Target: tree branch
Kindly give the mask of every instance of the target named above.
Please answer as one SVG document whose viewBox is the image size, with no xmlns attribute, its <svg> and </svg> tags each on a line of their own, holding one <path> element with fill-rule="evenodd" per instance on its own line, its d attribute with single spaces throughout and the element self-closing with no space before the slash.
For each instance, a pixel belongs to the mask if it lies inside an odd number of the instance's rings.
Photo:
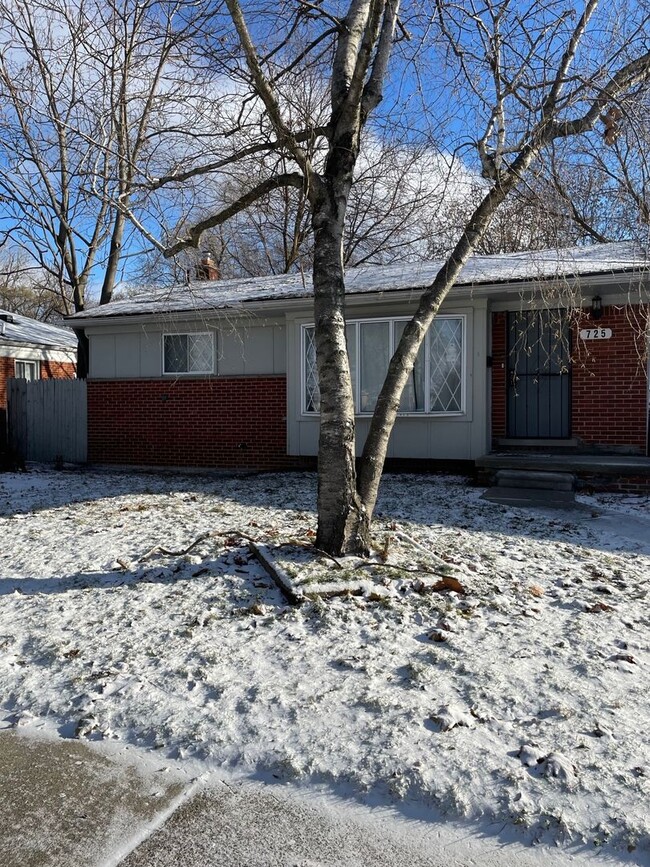
<svg viewBox="0 0 650 867">
<path fill-rule="evenodd" d="M 290 186 L 304 190 L 305 180 L 300 173 L 285 173 L 268 179 L 256 186 L 220 212 L 209 217 L 197 223 L 190 229 L 187 237 L 164 249 L 163 254 L 165 258 L 169 258 L 188 248 L 198 248 L 203 232 L 222 224 L 248 207 L 263 196 L 278 188 Z"/>
</svg>

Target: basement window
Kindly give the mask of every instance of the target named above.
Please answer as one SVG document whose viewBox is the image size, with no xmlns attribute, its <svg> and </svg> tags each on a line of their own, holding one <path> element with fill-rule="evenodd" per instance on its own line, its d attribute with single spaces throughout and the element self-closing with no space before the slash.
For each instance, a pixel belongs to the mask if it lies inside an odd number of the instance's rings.
<svg viewBox="0 0 650 867">
<path fill-rule="evenodd" d="M 423 415 L 450 416 L 464 414 L 466 373 L 465 350 L 465 315 L 439 315 L 432 324 L 418 353 L 414 367 L 402 395 L 399 415 Z M 408 319 L 375 319 L 350 322 L 345 326 L 356 414 L 361 415 L 372 414 L 391 359 L 407 323 Z M 303 365 L 303 414 L 319 413 L 320 395 L 316 368 L 315 331 L 313 324 L 302 327 Z"/>
<path fill-rule="evenodd" d="M 174 334 L 163 334 L 163 374 L 210 374 L 214 372 L 214 346 L 213 333 L 202 333 Z"/>
<path fill-rule="evenodd" d="M 37 381 L 40 377 L 40 366 L 38 361 L 15 361 L 15 378 L 31 381 Z"/>
</svg>

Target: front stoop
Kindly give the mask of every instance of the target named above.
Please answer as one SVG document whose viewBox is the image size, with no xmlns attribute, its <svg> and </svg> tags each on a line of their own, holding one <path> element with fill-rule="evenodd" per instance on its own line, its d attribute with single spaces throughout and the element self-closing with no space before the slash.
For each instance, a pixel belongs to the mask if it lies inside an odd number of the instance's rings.
<svg viewBox="0 0 650 867">
<path fill-rule="evenodd" d="M 530 452 L 526 453 L 519 451 L 486 454 L 475 461 L 478 484 L 531 488 L 536 474 L 541 474 L 542 482 L 539 489 L 546 489 L 549 475 L 568 476 L 572 478 L 571 489 L 586 492 L 599 491 L 650 494 L 650 457 L 612 454 L 567 454 Z M 556 490 L 569 490 L 559 482 Z M 502 482 L 496 481 L 500 473 Z M 507 472 L 516 474 L 508 477 Z"/>
<path fill-rule="evenodd" d="M 508 506 L 554 508 L 571 508 L 576 506 L 574 494 L 576 478 L 571 472 L 546 471 L 526 469 L 505 469 L 497 469 L 493 476 L 493 485 L 483 495 L 483 499 Z"/>
<path fill-rule="evenodd" d="M 490 502 L 507 506 L 542 508 L 551 509 L 567 509 L 586 508 L 576 502 L 574 492 L 569 490 L 554 490 L 543 488 L 506 487 L 497 485 L 489 488 L 482 495 L 482 499 Z"/>
<path fill-rule="evenodd" d="M 500 469 L 496 471 L 495 482 L 498 487 L 563 491 L 572 492 L 575 487 L 575 476 L 568 472 L 551 472 L 522 469 Z"/>
</svg>

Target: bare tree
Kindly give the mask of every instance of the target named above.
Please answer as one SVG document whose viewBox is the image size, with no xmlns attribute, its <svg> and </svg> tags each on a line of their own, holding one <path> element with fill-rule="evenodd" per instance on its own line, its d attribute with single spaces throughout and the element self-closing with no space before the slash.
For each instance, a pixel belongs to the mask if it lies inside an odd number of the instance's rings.
<svg viewBox="0 0 650 867">
<path fill-rule="evenodd" d="M 59 295 L 52 283 L 50 275 L 35 273 L 32 266 L 21 257 L 8 254 L 0 261 L 0 308 L 9 312 L 21 314 L 41 321 L 60 322 L 64 312 L 62 308 Z"/>
<path fill-rule="evenodd" d="M 419 4 L 392 0 L 351 0 L 345 3 L 284 0 L 278 17 L 278 4 L 257 3 L 246 12 L 237 0 L 225 0 L 231 37 L 224 37 L 212 61 L 238 80 L 239 130 L 247 129 L 248 142 L 216 160 L 168 173 L 159 185 L 180 183 L 206 172 L 228 171 L 237 163 L 254 157 L 265 168 L 235 200 L 202 216 L 169 245 L 158 244 L 167 257 L 198 246 L 205 232 L 218 228 L 276 189 L 296 189 L 308 200 L 313 242 L 313 277 L 316 355 L 320 388 L 320 423 L 317 545 L 332 553 L 368 550 L 370 526 L 388 443 L 404 389 L 426 332 L 470 255 L 480 246 L 498 210 L 530 179 L 530 170 L 562 144 L 591 135 L 612 139 L 620 120 L 601 122 L 601 114 L 644 97 L 650 73 L 650 55 L 647 44 L 648 11 L 644 2 L 612 2 L 600 11 L 598 0 L 588 0 L 578 13 L 555 0 L 533 0 L 525 8 L 509 0 L 435 2 L 424 11 Z M 405 327 L 378 398 L 357 471 L 355 464 L 355 418 L 345 334 L 345 275 L 344 248 L 354 176 L 362 147 L 362 133 L 372 117 L 378 127 L 398 127 L 406 137 L 435 129 L 439 142 L 455 138 L 457 147 L 476 156 L 484 181 L 479 202 L 460 227 L 449 256 L 431 286 L 422 293 L 416 314 Z M 305 68 L 325 81 L 330 104 L 326 116 L 307 117 L 292 103 L 293 83 Z M 410 94 L 397 92 L 398 82 L 417 84 Z M 453 122 L 439 110 L 457 105 Z M 381 119 L 377 113 L 386 93 L 387 110 Z M 420 98 L 421 111 L 413 111 L 414 99 Z"/>
<path fill-rule="evenodd" d="M 7 239 L 38 272 L 49 275 L 49 284 L 59 292 L 59 304 L 66 313 L 85 309 L 91 287 L 101 305 L 111 300 L 125 246 L 125 232 L 133 230 L 124 213 L 128 207 L 138 216 L 143 193 L 134 187 L 135 172 L 163 147 L 168 157 L 181 130 L 186 134 L 191 123 L 186 108 L 203 74 L 185 63 L 183 52 L 188 39 L 196 35 L 207 15 L 200 5 L 192 5 L 192 21 L 186 21 L 184 0 L 111 0 L 102 3 L 97 0 L 14 0 L 0 4 L 0 37 L 4 45 L 0 58 L 0 95 L 2 103 L 0 150 L 0 205 Z M 79 363 L 83 374 L 83 352 Z"/>
</svg>

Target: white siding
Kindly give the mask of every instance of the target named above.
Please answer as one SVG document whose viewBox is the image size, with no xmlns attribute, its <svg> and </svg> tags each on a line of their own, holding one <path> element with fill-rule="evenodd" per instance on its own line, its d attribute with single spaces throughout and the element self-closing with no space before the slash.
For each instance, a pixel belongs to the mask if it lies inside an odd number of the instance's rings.
<svg viewBox="0 0 650 867">
<path fill-rule="evenodd" d="M 90 347 L 90 377 L 96 379 L 153 378 L 162 377 L 162 336 L 166 333 L 186 333 L 214 331 L 216 344 L 216 373 L 221 376 L 243 376 L 284 374 L 286 370 L 285 326 L 283 320 L 252 320 L 248 315 L 243 323 L 222 320 L 160 323 L 142 326 L 132 326 L 108 322 L 87 328 Z"/>
</svg>

